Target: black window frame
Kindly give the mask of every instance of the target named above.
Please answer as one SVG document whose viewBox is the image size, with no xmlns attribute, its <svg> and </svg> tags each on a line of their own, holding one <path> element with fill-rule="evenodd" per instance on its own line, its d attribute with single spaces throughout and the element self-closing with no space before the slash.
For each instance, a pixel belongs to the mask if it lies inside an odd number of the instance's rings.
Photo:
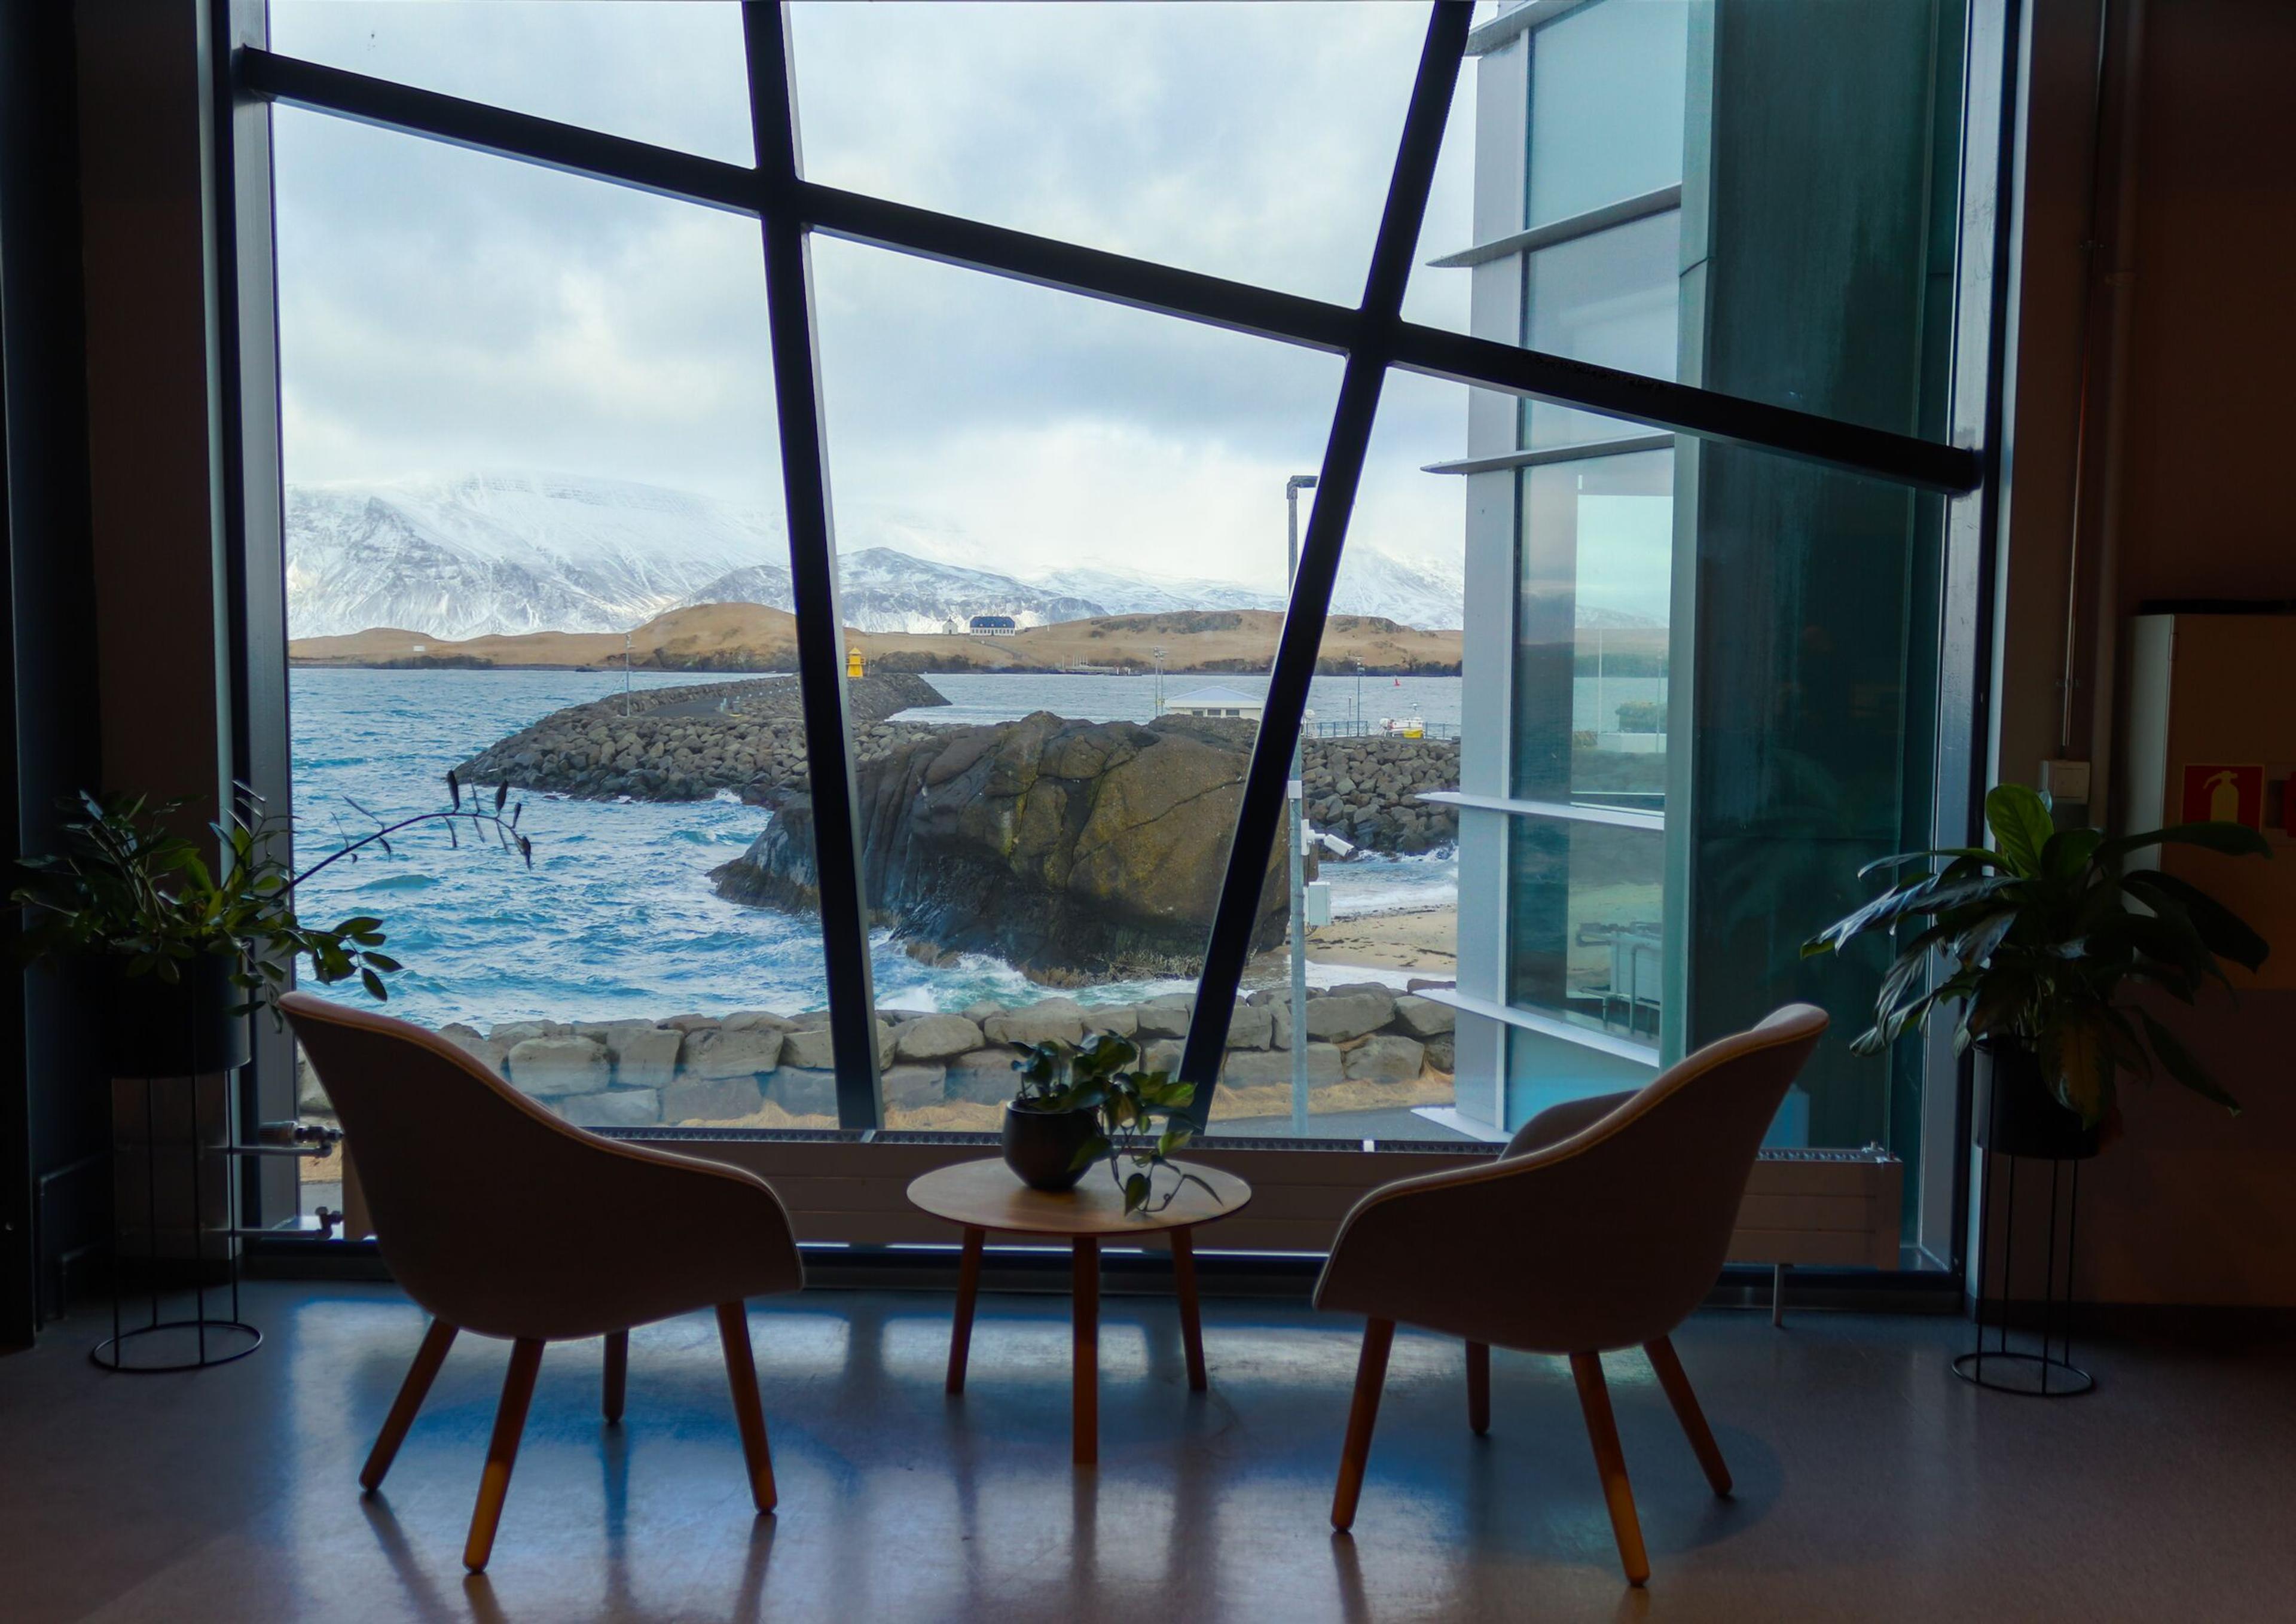
<svg viewBox="0 0 2296 1624">
<path fill-rule="evenodd" d="M 799 660 L 819 846 L 821 908 L 840 1125 L 867 1130 L 883 1124 L 863 882 L 810 275 L 810 240 L 816 233 L 1337 355 L 1346 363 L 1207 947 L 1180 1074 L 1197 1084 L 1196 1119 L 1207 1120 L 1325 619 L 1384 380 L 1390 367 L 1608 415 L 1652 434 L 1691 434 L 1975 502 L 1965 522 L 1981 537 L 1994 510 L 2001 320 L 1989 298 L 1961 313 L 1973 330 L 1985 434 L 1947 445 L 1406 322 L 1399 315 L 1451 103 L 1471 39 L 1470 0 L 1433 0 L 1361 299 L 1352 308 L 820 185 L 801 173 L 788 16 L 781 0 L 742 0 L 756 161 L 745 167 L 271 52 L 262 0 L 226 0 L 216 12 L 217 172 L 225 310 L 230 529 L 243 616 L 234 627 L 240 775 L 282 808 L 288 805 L 276 334 L 268 107 L 291 106 L 752 217 L 759 222 L 799 634 Z M 283 1041 L 258 1059 L 266 1103 L 291 1088 L 292 1063 Z M 1990 113 L 1986 83 L 1973 78 L 1964 116 L 1974 126 Z M 1988 295 L 1998 238 L 1976 246 Z M 1988 164 L 1966 166 L 1981 185 L 1997 180 Z M 1969 595 L 1980 593 L 1982 568 L 1965 570 Z"/>
</svg>

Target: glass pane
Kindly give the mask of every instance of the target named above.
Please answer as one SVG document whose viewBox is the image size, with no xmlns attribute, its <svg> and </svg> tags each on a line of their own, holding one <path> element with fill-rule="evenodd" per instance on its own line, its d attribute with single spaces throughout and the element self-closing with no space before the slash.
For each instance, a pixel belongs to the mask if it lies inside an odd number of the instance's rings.
<svg viewBox="0 0 2296 1624">
<path fill-rule="evenodd" d="M 1525 255 L 1524 345 L 1529 349 L 1658 378 L 1675 378 L 1679 310 L 1678 262 L 1681 214 L 1672 210 Z M 1524 445 L 1541 448 L 1644 431 L 1599 414 L 1546 403 L 1525 402 Z"/>
<path fill-rule="evenodd" d="M 886 1024 L 888 1122 L 898 1126 L 993 1128 L 1013 1089 L 1015 1044 L 1107 1028 L 1138 1038 L 1154 1066 L 1176 1067 L 1285 603 L 1285 479 L 1316 465 L 1338 386 L 1336 358 L 855 245 L 816 242 L 815 279 L 845 620 L 865 671 L 916 683 L 921 702 L 858 735 L 877 997 Z M 1286 851 L 1272 860 L 1260 947 L 1283 940 Z M 1254 1005 L 1238 1012 L 1236 1042 L 1262 1052 L 1272 1040 L 1273 1017 Z M 808 874 L 810 833 L 793 816 L 780 869 Z"/>
<path fill-rule="evenodd" d="M 1684 0 L 1600 0 L 1535 31 L 1530 41 L 1526 226 L 1540 226 L 1677 184 L 1684 178 L 1684 135 L 1690 5 Z"/>
<path fill-rule="evenodd" d="M 310 915 L 378 915 L 406 971 L 393 979 L 390 1010 L 458 1040 L 570 1120 L 611 1128 L 684 1121 L 830 1125 L 833 1105 L 819 1070 L 782 1062 L 797 1021 L 825 1003 L 823 954 L 814 912 L 750 909 L 718 893 L 711 873 L 744 852 L 804 774 L 785 613 L 733 600 L 750 581 L 787 571 L 758 237 L 754 225 L 715 212 L 308 113 L 281 109 L 275 124 L 294 810 L 306 858 L 390 816 L 446 806 L 448 768 L 483 797 L 507 783 L 535 863 L 419 829 L 308 881 L 299 899 Z"/>
<path fill-rule="evenodd" d="M 791 23 L 808 176 L 822 183 L 1170 264 L 1352 305 L 1359 299 L 1427 20 L 1424 8 L 1406 4 L 800 4 Z"/>
<path fill-rule="evenodd" d="M 1442 170 L 1472 177 L 1466 206 L 1436 194 L 1410 302 L 1415 318 L 1494 340 L 1908 434 L 1941 439 L 1958 204 L 1962 7 L 1955 3 L 1858 5 L 1750 4 L 1729 7 L 1726 26 L 1688 29 L 1680 0 L 1595 0 L 1473 60 L 1472 119 L 1452 121 Z M 1545 447 L 1591 439 L 1601 426 L 1560 407 L 1526 411 L 1519 445 Z M 1621 220 L 1619 206 L 1637 199 L 1655 212 Z M 1662 208 L 1664 189 L 1679 184 L 1679 208 Z"/>
<path fill-rule="evenodd" d="M 739 6 L 708 0 L 586 0 L 578 6 L 546 0 L 268 0 L 271 48 L 290 55 L 563 122 L 747 165 L 754 154 Z"/>
<path fill-rule="evenodd" d="M 1641 814 L 1631 823 L 1594 823 L 1535 816 L 1513 818 L 1509 843 L 1510 1002 L 1513 1005 L 1649 1046 L 1655 1060 L 1661 1013 L 1663 824 L 1658 814 Z"/>
</svg>

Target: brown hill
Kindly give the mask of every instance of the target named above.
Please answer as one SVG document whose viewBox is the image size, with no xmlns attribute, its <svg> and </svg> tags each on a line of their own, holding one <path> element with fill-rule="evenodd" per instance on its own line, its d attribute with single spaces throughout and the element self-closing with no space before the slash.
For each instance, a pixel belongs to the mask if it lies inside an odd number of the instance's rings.
<svg viewBox="0 0 2296 1624">
<path fill-rule="evenodd" d="M 1165 648 L 1164 669 L 1174 673 L 1265 671 L 1274 656 L 1283 617 L 1272 611 L 1215 611 L 1111 617 L 1040 627 L 1000 637 L 845 632 L 873 668 L 916 673 L 1070 669 L 1083 666 L 1143 672 L 1152 668 L 1155 648 Z M 340 636 L 293 640 L 290 659 L 297 665 L 427 668 L 614 668 L 625 659 L 624 636 L 611 633 L 541 633 L 447 640 L 387 627 Z M 794 617 L 785 611 L 748 603 L 720 603 L 669 611 L 632 631 L 627 652 L 637 669 L 784 671 L 795 668 Z M 1382 617 L 1333 616 L 1327 624 L 1320 654 L 1324 669 L 1353 671 L 1357 657 L 1371 673 L 1456 672 L 1461 656 L 1461 633 L 1418 631 Z"/>
</svg>

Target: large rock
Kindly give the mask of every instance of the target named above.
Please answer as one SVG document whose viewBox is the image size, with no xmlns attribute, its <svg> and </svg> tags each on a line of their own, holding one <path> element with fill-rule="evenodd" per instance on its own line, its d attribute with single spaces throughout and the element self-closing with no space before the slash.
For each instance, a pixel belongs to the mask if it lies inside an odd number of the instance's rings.
<svg viewBox="0 0 2296 1624">
<path fill-rule="evenodd" d="M 1135 1005 L 1119 1004 L 1085 1005 L 1084 1022 L 1087 1032 L 1111 1034 L 1129 1039 L 1137 1035 L 1137 1013 Z"/>
<path fill-rule="evenodd" d="M 1023 1046 L 1053 1040 L 1073 1045 L 1080 1043 L 1085 1029 L 1086 1012 L 1074 999 L 1050 998 L 1029 1006 L 1003 1012 L 983 1022 L 983 1033 L 991 1043 Z"/>
<path fill-rule="evenodd" d="M 1406 994 L 1394 999 L 1394 1023 L 1413 1036 L 1423 1038 L 1454 1031 L 1456 1024 L 1456 1011 L 1453 1006 L 1414 995 Z"/>
<path fill-rule="evenodd" d="M 940 1062 L 980 1047 L 984 1039 L 981 1027 L 958 1014 L 928 1014 L 895 1028 L 894 1053 L 898 1059 L 913 1062 Z"/>
<path fill-rule="evenodd" d="M 1245 1050 L 1228 1053 L 1223 1064 L 1223 1081 L 1235 1086 L 1287 1084 L 1292 1080 L 1292 1058 L 1289 1052 Z M 1311 1042 L 1307 1048 L 1308 1077 L 1310 1086 L 1325 1086 L 1341 1081 L 1343 1075 L 1342 1054 L 1334 1045 Z"/>
<path fill-rule="evenodd" d="M 1378 1030 L 1393 1018 L 1395 1001 L 1391 994 L 1377 988 L 1359 988 L 1345 991 L 1336 991 L 1308 1000 L 1305 1013 L 1308 1033 L 1311 1040 L 1346 1042 Z"/>
<path fill-rule="evenodd" d="M 978 1049 L 949 1061 L 944 1084 L 947 1099 L 1000 1104 L 1012 1099 L 1021 1081 L 1013 1062 L 1020 1057 L 1018 1051 L 1003 1046 Z"/>
<path fill-rule="evenodd" d="M 1271 1045 L 1274 1023 L 1269 1006 L 1240 1004 L 1234 1008 L 1226 1044 L 1227 1049 L 1266 1049 Z"/>
<path fill-rule="evenodd" d="M 670 1083 L 676 1073 L 683 1045 L 691 1040 L 676 1030 L 642 1023 L 638 1028 L 619 1029 L 609 1035 L 605 1044 L 614 1062 L 616 1082 L 624 1086 L 660 1087 Z"/>
<path fill-rule="evenodd" d="M 505 1074 L 509 1046 L 498 1040 L 483 1036 L 475 1029 L 463 1023 L 450 1023 L 438 1029 L 437 1036 L 462 1049 L 499 1076 Z"/>
<path fill-rule="evenodd" d="M 498 1023 L 488 1029 L 488 1038 L 504 1046 L 506 1049 L 529 1038 L 571 1036 L 571 1027 L 564 1022 L 544 1020 L 534 1020 Z"/>
<path fill-rule="evenodd" d="M 1429 1038 L 1424 1042 L 1425 1059 L 1430 1067 L 1447 1074 L 1456 1072 L 1456 1038 L 1454 1034 L 1446 1033 Z"/>
<path fill-rule="evenodd" d="M 1349 1079 L 1396 1084 L 1418 1078 L 1423 1069 L 1424 1051 L 1420 1041 L 1396 1034 L 1383 1033 L 1371 1037 L 1346 1053 L 1345 1075 Z"/>
<path fill-rule="evenodd" d="M 557 1097 L 603 1092 L 612 1081 L 609 1056 L 603 1046 L 584 1038 L 531 1037 L 516 1043 L 508 1053 L 509 1080 L 522 1092 L 539 1097 Z"/>
<path fill-rule="evenodd" d="M 568 1121 L 586 1128 L 627 1128 L 651 1126 L 661 1120 L 659 1092 L 650 1087 L 567 1096 L 554 1101 L 554 1108 Z"/>
<path fill-rule="evenodd" d="M 685 1075 L 700 1082 L 753 1076 L 773 1070 L 780 1062 L 787 1035 L 769 1027 L 737 1031 L 724 1029 L 685 1034 L 679 1063 Z"/>
<path fill-rule="evenodd" d="M 909 1110 L 940 1102 L 946 1097 L 944 1091 L 945 1069 L 939 1064 L 896 1064 L 881 1073 L 882 1097 L 887 1110 Z"/>
<path fill-rule="evenodd" d="M 762 1095 L 757 1079 L 744 1076 L 713 1081 L 680 1080 L 661 1092 L 661 1119 L 665 1123 L 734 1121 L 752 1115 L 758 1110 Z"/>
<path fill-rule="evenodd" d="M 1185 1038 L 1192 1020 L 1194 999 L 1183 995 L 1171 995 L 1150 1000 L 1135 1007 L 1137 1029 L 1142 1036 L 1152 1038 Z"/>
<path fill-rule="evenodd" d="M 836 1116 L 838 1110 L 834 1071 L 783 1067 L 766 1080 L 766 1098 L 793 1116 Z"/>
<path fill-rule="evenodd" d="M 1170 717 L 1152 725 L 1079 722 L 1041 711 L 1012 724 L 937 731 L 860 764 L 859 781 L 869 904 L 904 939 L 936 953 L 985 951 L 1048 983 L 1070 985 L 1136 975 L 1194 973 L 1218 895 L 1249 758 L 1250 727 Z M 791 794 L 747 853 L 712 874 L 720 894 L 742 902 L 810 913 L 818 907 L 810 797 Z M 1274 947 L 1284 933 L 1286 854 L 1279 840 L 1266 872 L 1251 947 Z"/>
<path fill-rule="evenodd" d="M 810 1070 L 832 1070 L 835 1063 L 832 1032 L 824 1014 L 817 1025 L 798 1025 L 780 1035 L 782 1042 L 780 1064 Z M 875 1023 L 881 1069 L 890 1063 L 894 1056 L 894 1035 L 892 1029 L 882 1022 Z"/>
</svg>

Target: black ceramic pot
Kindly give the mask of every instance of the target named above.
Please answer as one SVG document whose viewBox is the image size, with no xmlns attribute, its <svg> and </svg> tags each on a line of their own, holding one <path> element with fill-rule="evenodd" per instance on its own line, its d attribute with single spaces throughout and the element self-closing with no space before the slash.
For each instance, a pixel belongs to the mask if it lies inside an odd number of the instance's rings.
<svg viewBox="0 0 2296 1624">
<path fill-rule="evenodd" d="M 1987 1060 L 1987 1085 L 1977 1100 L 1976 1137 L 1979 1146 L 1998 1153 L 2052 1161 L 2087 1160 L 2098 1154 L 2100 1129 L 2082 1127 L 2078 1114 L 2062 1105 L 2046 1086 L 2038 1055 L 2021 1045 L 1980 1040 L 1979 1050 Z"/>
<path fill-rule="evenodd" d="M 108 1018 L 102 1038 L 109 1074 L 114 1077 L 176 1077 L 219 1072 L 245 1064 L 250 1054 L 248 1018 L 231 1013 L 247 996 L 229 981 L 234 961 L 219 956 L 203 955 L 180 966 L 180 979 L 168 984 L 150 974 L 132 977 L 116 973 L 111 978 L 106 1001 Z"/>
<path fill-rule="evenodd" d="M 1007 1103 L 1002 1130 L 1004 1160 L 1020 1179 L 1031 1188 L 1049 1193 L 1063 1193 L 1074 1188 L 1088 1169 L 1077 1163 L 1078 1154 L 1098 1132 L 1098 1112 L 1092 1110 L 1043 1111 L 1025 1110 Z"/>
</svg>

